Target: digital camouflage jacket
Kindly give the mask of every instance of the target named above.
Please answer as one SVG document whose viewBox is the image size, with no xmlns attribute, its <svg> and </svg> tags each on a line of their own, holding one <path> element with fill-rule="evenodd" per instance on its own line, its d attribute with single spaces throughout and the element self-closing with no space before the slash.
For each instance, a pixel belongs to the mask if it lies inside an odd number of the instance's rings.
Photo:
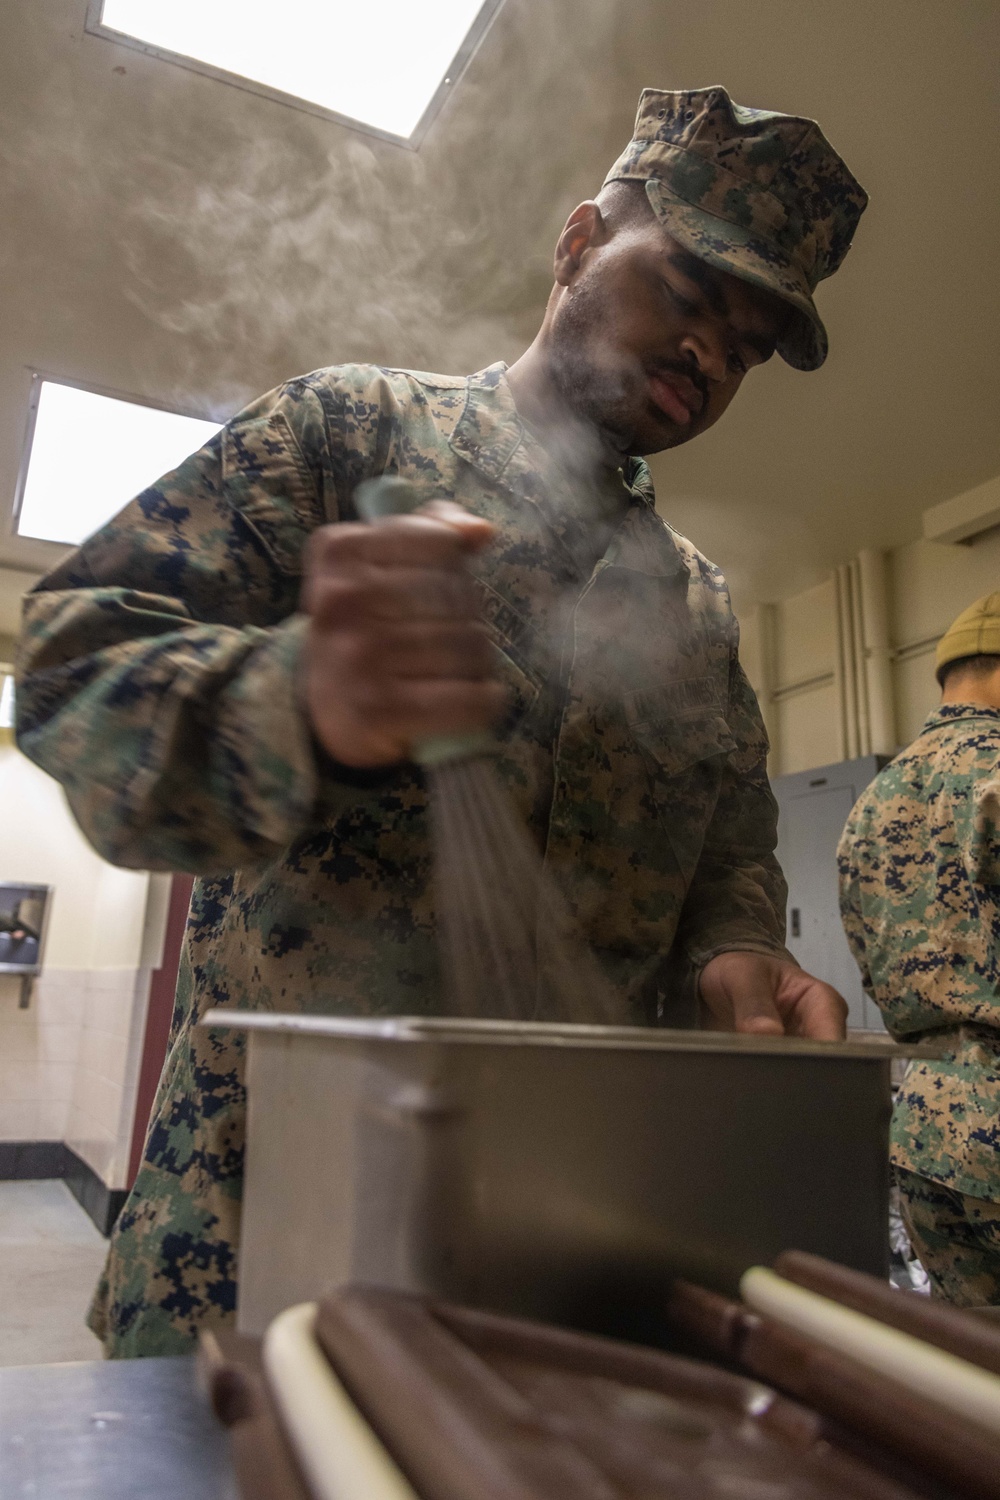
<svg viewBox="0 0 1000 1500">
<path fill-rule="evenodd" d="M 917 739 L 874 779 L 852 811 L 838 849 L 842 915 L 849 943 L 861 968 L 864 985 L 879 1006 L 889 1030 L 898 1040 L 928 1039 L 946 1047 L 944 1059 L 911 1061 L 891 1121 L 893 1162 L 966 1195 L 1000 1201 L 1000 711 L 973 705 L 947 704 L 930 715 Z"/>
<path fill-rule="evenodd" d="M 517 416 L 502 365 L 467 379 L 347 366 L 302 377 L 255 402 L 177 470 L 146 491 L 40 584 L 27 600 L 17 699 L 21 748 L 62 783 L 79 824 L 103 857 L 126 866 L 197 873 L 169 1048 L 138 1179 L 117 1226 L 92 1322 L 112 1354 L 163 1354 L 185 1350 L 202 1322 L 228 1319 L 235 1305 L 244 1112 L 241 1042 L 196 1026 L 212 1005 L 330 1013 L 433 1013 L 441 1008 L 425 790 L 421 771 L 409 763 L 384 776 L 352 775 L 323 761 L 299 706 L 295 671 L 306 623 L 297 611 L 303 543 L 316 526 L 355 517 L 351 496 L 360 479 L 385 471 L 404 474 L 428 494 L 450 496 L 495 524 L 497 539 L 474 563 L 483 613 L 512 702 L 499 757 L 501 773 L 619 996 L 622 1022 L 685 1024 L 677 975 L 730 948 L 782 954 L 785 887 L 773 854 L 777 815 L 765 774 L 766 740 L 755 700 L 737 660 L 738 633 L 721 573 L 657 516 L 647 466 L 632 460 L 623 476 L 621 520 L 598 559 L 574 498 Z"/>
</svg>

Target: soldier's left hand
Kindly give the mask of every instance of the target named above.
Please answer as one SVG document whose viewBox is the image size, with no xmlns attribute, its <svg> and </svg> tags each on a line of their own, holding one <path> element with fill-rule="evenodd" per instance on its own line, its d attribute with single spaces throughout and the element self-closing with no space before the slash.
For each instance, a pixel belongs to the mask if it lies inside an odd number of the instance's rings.
<svg viewBox="0 0 1000 1500">
<path fill-rule="evenodd" d="M 813 977 L 789 959 L 748 952 L 728 952 L 716 956 L 706 964 L 700 975 L 700 996 L 711 1015 L 713 1029 L 768 1035 L 791 1035 L 823 1040 L 842 1040 L 846 1034 L 847 1003 L 833 987 Z"/>
</svg>

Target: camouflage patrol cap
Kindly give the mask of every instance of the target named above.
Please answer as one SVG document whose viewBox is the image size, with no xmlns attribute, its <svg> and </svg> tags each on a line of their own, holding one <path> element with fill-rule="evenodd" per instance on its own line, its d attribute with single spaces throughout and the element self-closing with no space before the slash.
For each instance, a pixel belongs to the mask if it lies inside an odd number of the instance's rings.
<svg viewBox="0 0 1000 1500">
<path fill-rule="evenodd" d="M 983 655 L 1000 655 L 1000 593 L 992 593 L 981 598 L 958 616 L 938 643 L 936 654 L 936 676 L 940 685 L 945 667 L 965 657 Z"/>
<path fill-rule="evenodd" d="M 640 98 L 633 139 L 605 179 L 643 181 L 654 212 L 675 239 L 706 262 L 782 297 L 796 312 L 777 349 L 790 365 L 805 370 L 818 368 L 827 356 L 827 334 L 811 296 L 817 284 L 840 267 L 868 197 L 812 120 L 736 105 L 723 87 L 671 92 L 645 89 Z"/>
</svg>

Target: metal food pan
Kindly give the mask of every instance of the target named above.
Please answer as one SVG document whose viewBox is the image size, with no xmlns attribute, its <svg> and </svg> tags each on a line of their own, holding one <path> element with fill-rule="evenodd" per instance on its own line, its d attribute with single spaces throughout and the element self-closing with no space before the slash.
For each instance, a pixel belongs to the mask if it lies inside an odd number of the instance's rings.
<svg viewBox="0 0 1000 1500">
<path fill-rule="evenodd" d="M 674 1273 L 733 1294 L 743 1271 L 792 1247 L 879 1275 L 887 1276 L 889 1069 L 898 1048 L 874 1042 L 825 1043 L 715 1033 L 397 1018 L 369 1020 L 212 1011 L 203 1024 L 250 1032 L 248 1136 L 240 1259 L 239 1328 L 258 1335 L 281 1309 L 349 1282 L 369 1282 L 588 1329 L 659 1341 L 658 1302 Z"/>
</svg>

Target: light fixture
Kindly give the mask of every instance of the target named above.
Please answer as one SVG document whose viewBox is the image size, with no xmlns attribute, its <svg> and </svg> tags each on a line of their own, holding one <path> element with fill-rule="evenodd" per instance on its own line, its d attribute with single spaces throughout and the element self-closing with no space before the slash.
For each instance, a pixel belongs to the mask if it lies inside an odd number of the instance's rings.
<svg viewBox="0 0 1000 1500">
<path fill-rule="evenodd" d="M 313 0 L 191 0 L 92 0 L 87 29 L 255 91 L 276 96 L 415 146 L 472 55 L 502 0 Z"/>
<path fill-rule="evenodd" d="M 16 532 L 24 537 L 76 546 L 118 512 L 127 502 L 199 448 L 218 430 L 220 424 L 36 376 L 33 384 L 29 425 L 15 514 Z"/>
</svg>

